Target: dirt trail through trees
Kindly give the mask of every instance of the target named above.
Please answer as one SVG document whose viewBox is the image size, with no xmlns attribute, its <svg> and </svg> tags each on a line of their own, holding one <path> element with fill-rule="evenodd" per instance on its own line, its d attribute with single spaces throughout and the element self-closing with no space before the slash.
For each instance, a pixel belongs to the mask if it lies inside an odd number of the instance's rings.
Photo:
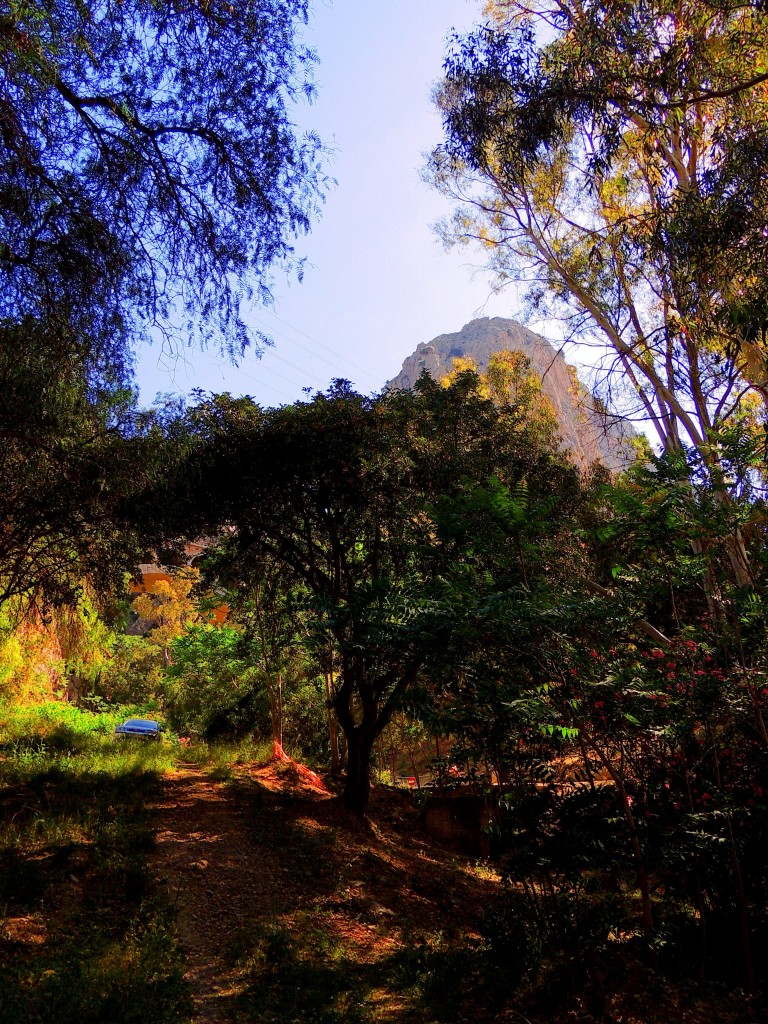
<svg viewBox="0 0 768 1024">
<path fill-rule="evenodd" d="M 177 927 L 186 962 L 186 977 L 193 1000 L 191 1024 L 230 1024 L 235 1021 L 308 1022 L 322 1019 L 330 1024 L 369 1021 L 415 1024 L 425 1017 L 400 979 L 404 957 L 423 936 L 438 935 L 444 941 L 472 942 L 479 913 L 496 884 L 461 866 L 454 854 L 434 848 L 423 836 L 416 806 L 409 796 L 382 788 L 373 799 L 374 823 L 351 818 L 311 772 L 292 762 L 275 760 L 263 766 L 238 766 L 230 783 L 216 782 L 195 765 L 180 765 L 165 778 L 157 809 L 157 847 L 154 863 L 156 886 L 167 893 L 177 912 Z"/>
<path fill-rule="evenodd" d="M 195 765 L 185 765 L 167 777 L 158 810 L 156 873 L 159 884 L 167 887 L 171 902 L 176 906 L 179 937 L 186 956 L 187 978 L 194 1002 L 193 1024 L 224 1024 L 231 1019 L 232 1002 L 241 992 L 243 983 L 236 966 L 238 944 L 244 934 L 260 922 L 271 920 L 292 903 L 291 881 L 281 863 L 281 853 L 270 836 L 253 827 L 253 816 L 236 789 L 210 779 Z"/>
</svg>

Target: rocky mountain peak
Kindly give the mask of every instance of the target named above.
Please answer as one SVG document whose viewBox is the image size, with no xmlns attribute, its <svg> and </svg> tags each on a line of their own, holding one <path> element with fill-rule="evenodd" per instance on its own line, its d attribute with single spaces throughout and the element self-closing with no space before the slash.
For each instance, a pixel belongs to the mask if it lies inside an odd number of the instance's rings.
<svg viewBox="0 0 768 1024">
<path fill-rule="evenodd" d="M 399 373 L 386 386 L 392 389 L 411 388 L 424 370 L 438 380 L 453 369 L 453 359 L 462 357 L 474 360 L 480 373 L 486 371 L 491 354 L 506 350 L 523 352 L 542 381 L 542 390 L 552 404 L 558 421 L 563 447 L 568 450 L 579 467 L 585 469 L 598 461 L 614 472 L 626 468 L 633 456 L 631 442 L 634 432 L 629 424 L 614 417 L 606 417 L 587 390 L 577 385 L 574 370 L 550 342 L 509 318 L 486 318 L 475 319 L 455 333 L 441 335 L 428 342 L 419 344 L 414 353 L 406 358 Z"/>
</svg>

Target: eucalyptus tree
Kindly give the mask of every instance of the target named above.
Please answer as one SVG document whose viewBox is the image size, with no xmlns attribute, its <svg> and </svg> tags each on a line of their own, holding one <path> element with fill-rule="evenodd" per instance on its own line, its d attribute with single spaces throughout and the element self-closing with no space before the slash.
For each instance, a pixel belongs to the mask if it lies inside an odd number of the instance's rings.
<svg viewBox="0 0 768 1024">
<path fill-rule="evenodd" d="M 512 406 L 500 407 L 479 394 L 478 376 L 468 371 L 445 389 L 424 375 L 414 391 L 367 397 L 354 393 L 344 381 L 307 402 L 265 411 L 248 400 L 221 396 L 201 404 L 188 416 L 189 429 L 197 441 L 178 481 L 186 530 L 220 529 L 224 540 L 216 563 L 221 580 L 246 592 L 258 585 L 265 556 L 282 566 L 283 586 L 299 588 L 308 644 L 322 656 L 332 642 L 339 669 L 331 701 L 347 744 L 345 799 L 348 808 L 364 814 L 368 798 L 372 746 L 406 695 L 444 659 L 463 614 L 450 569 L 473 555 L 464 540 L 439 534 L 434 518 L 438 504 L 450 503 L 472 481 L 479 484 L 492 479 L 557 493 L 578 477 L 559 455 L 554 434 L 546 438 Z"/>
<path fill-rule="evenodd" d="M 428 168 L 435 185 L 462 205 L 444 229 L 447 241 L 480 243 L 499 282 L 527 281 L 532 304 L 566 321 L 570 338 L 600 344 L 610 353 L 607 380 L 655 429 L 667 452 L 693 448 L 704 476 L 722 510 L 722 543 L 734 582 L 751 586 L 754 577 L 734 501 L 739 491 L 730 481 L 725 439 L 759 434 L 768 377 L 761 331 L 765 318 L 763 263 L 768 220 L 762 176 L 768 160 L 766 73 L 768 16 L 759 4 L 726 5 L 718 0 L 611 5 L 597 3 L 502 0 L 488 5 L 489 23 L 453 44 L 437 99 L 444 118 L 445 142 L 433 154 Z"/>
</svg>

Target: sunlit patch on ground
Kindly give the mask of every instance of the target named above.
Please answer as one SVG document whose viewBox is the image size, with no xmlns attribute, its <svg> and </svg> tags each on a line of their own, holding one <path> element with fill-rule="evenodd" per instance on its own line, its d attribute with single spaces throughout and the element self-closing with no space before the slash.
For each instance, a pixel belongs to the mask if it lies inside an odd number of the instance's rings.
<svg viewBox="0 0 768 1024">
<path fill-rule="evenodd" d="M 44 921 L 36 916 L 5 917 L 0 926 L 0 941 L 27 946 L 36 946 L 44 944 L 48 937 L 48 931 Z"/>
</svg>

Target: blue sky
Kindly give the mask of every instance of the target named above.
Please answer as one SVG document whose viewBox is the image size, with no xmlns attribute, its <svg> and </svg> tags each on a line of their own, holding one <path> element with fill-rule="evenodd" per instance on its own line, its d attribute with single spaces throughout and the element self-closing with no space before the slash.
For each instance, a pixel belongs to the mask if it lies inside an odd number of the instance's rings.
<svg viewBox="0 0 768 1024">
<path fill-rule="evenodd" d="M 309 258 L 304 283 L 276 280 L 274 308 L 253 310 L 253 325 L 271 334 L 276 344 L 259 359 L 248 354 L 236 369 L 217 353 L 188 349 L 172 358 L 158 344 L 142 349 L 136 364 L 142 402 L 150 403 L 158 392 L 187 393 L 193 388 L 253 395 L 261 404 L 276 405 L 302 398 L 302 388 L 323 389 L 333 377 L 348 377 L 362 392 L 376 391 L 398 372 L 403 359 L 421 342 L 457 329 L 477 315 L 516 316 L 515 294 L 491 296 L 487 274 L 472 274 L 470 252 L 445 253 L 430 226 L 449 211 L 449 205 L 419 180 L 423 154 L 440 140 L 440 121 L 430 102 L 431 87 L 440 76 L 446 37 L 452 28 L 468 28 L 481 16 L 480 0 L 390 0 L 386 4 L 364 0 L 314 0 L 306 41 L 317 49 L 321 62 L 315 73 L 319 88 L 316 102 L 295 112 L 297 121 L 316 130 L 334 153 L 328 171 L 339 181 L 328 197 L 320 223 L 296 247 Z"/>
</svg>

